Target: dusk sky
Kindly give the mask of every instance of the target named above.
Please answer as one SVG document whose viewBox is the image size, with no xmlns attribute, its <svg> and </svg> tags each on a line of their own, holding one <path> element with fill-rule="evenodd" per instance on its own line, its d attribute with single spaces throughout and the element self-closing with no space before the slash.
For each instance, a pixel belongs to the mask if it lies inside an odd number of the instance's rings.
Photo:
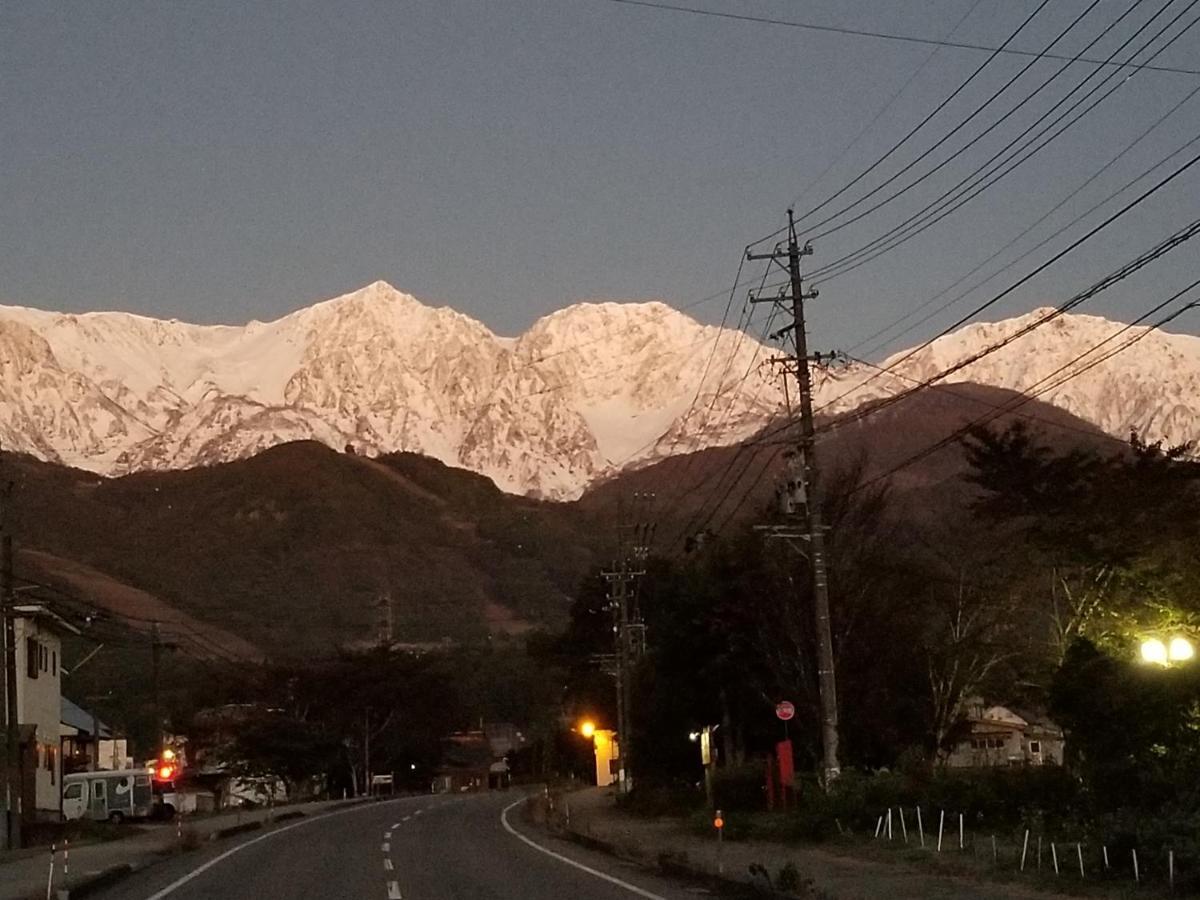
<svg viewBox="0 0 1200 900">
<path fill-rule="evenodd" d="M 382 278 L 430 303 L 451 305 L 503 334 L 516 334 L 540 316 L 578 300 L 662 298 L 706 321 L 719 321 L 728 292 L 744 245 L 778 227 L 790 202 L 805 211 L 875 160 L 987 58 L 986 53 L 710 17 L 597 0 L 558 0 L 214 3 L 7 3 L 0 7 L 0 302 L 71 311 L 116 309 L 206 323 L 269 319 Z M 903 247 L 823 286 L 810 321 L 813 347 L 847 349 L 946 288 L 1053 207 L 1200 84 L 1199 75 L 1137 71 L 1082 121 L 980 197 Z M 1038 4 L 1029 0 L 748 2 L 694 0 L 706 9 L 987 45 L 999 45 Z M 1200 164 L 1034 282 L 987 312 L 994 319 L 1059 302 L 1192 220 L 1200 207 Z M 816 242 L 812 268 L 856 249 L 957 183 L 1096 68 L 1077 63 L 990 136 L 894 204 Z M 995 265 L 1008 261 L 1200 133 L 1200 97 L 1194 97 Z M 1195 278 L 1196 247 L 1190 244 L 1082 308 L 1128 321 Z M 949 310 L 889 345 L 892 350 L 917 342 L 1007 285 L 1199 151 L 1195 143 L 1139 185 Z M 889 174 L 940 138 L 1030 60 L 1001 57 L 880 171 Z M 979 133 L 1064 64 L 1043 59 L 929 162 Z M 1040 49 L 1089 6 L 1085 0 L 1050 3 L 1012 42 L 1015 49 Z M 1075 54 L 1130 7 L 1129 0 L 1102 0 L 1054 50 Z M 1164 5 L 1147 0 L 1087 53 L 1104 58 Z M 1192 28 L 1153 63 L 1200 69 L 1200 28 Z M 1137 59 L 1143 60 L 1195 19 L 1186 2 L 1171 4 L 1123 57 L 1180 13 L 1178 23 Z M 918 75 L 848 151 L 842 152 L 920 67 Z M 1200 332 L 1200 313 L 1173 322 L 1172 330 Z"/>
</svg>

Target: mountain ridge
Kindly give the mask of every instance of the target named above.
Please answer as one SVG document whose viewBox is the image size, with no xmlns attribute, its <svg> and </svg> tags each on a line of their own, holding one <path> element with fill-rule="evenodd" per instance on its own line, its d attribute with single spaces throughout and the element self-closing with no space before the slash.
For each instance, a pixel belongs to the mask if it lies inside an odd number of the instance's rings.
<svg viewBox="0 0 1200 900">
<path fill-rule="evenodd" d="M 628 467 L 646 466 L 663 457 L 744 441 L 781 412 L 786 398 L 767 362 L 774 352 L 742 332 L 703 324 L 660 301 L 575 303 L 539 319 L 518 337 L 499 337 L 484 324 L 446 306 L 432 307 L 380 280 L 358 290 L 295 311 L 272 321 L 232 325 L 198 325 L 119 312 L 55 313 L 24 307 L 0 307 L 0 442 L 5 448 L 108 475 L 194 467 L 244 458 L 281 443 L 306 439 L 368 455 L 413 451 L 487 476 L 506 492 L 566 501 Z M 1200 337 L 1148 330 L 1135 354 L 1122 354 L 1047 392 L 1044 399 L 1117 437 L 1136 432 L 1178 443 L 1200 438 Z M 1017 333 L 1047 312 L 1038 310 L 1000 322 L 973 324 L 875 366 L 858 362 L 816 370 L 815 406 L 833 416 L 895 394 Z M 945 383 L 974 382 L 1021 392 L 1036 387 L 1065 363 L 1098 344 L 1103 352 L 1144 331 L 1094 316 L 1065 314 L 950 376 Z"/>
</svg>

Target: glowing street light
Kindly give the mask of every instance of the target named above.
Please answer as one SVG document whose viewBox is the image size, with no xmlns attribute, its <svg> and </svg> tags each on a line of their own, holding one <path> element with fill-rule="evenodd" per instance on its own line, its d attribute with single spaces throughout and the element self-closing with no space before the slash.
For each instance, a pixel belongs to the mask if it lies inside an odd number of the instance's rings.
<svg viewBox="0 0 1200 900">
<path fill-rule="evenodd" d="M 1156 638 L 1151 638 L 1142 642 L 1141 647 L 1141 654 L 1142 658 L 1145 662 L 1165 666 L 1167 665 L 1169 656 L 1167 646 L 1160 640 Z"/>
<path fill-rule="evenodd" d="M 1185 638 L 1178 636 L 1171 639 L 1168 649 L 1168 656 L 1170 660 L 1176 662 L 1189 660 L 1193 658 L 1195 652 L 1192 643 Z"/>
<path fill-rule="evenodd" d="M 579 732 L 584 738 L 591 739 L 595 735 L 596 727 L 594 723 L 590 720 L 584 720 L 579 727 Z"/>
<path fill-rule="evenodd" d="M 1169 643 L 1157 638 L 1149 638 L 1142 642 L 1140 649 L 1142 658 L 1145 662 L 1165 667 L 1172 664 L 1186 662 L 1194 658 L 1195 652 L 1193 645 L 1187 638 L 1178 635 L 1170 638 Z"/>
</svg>

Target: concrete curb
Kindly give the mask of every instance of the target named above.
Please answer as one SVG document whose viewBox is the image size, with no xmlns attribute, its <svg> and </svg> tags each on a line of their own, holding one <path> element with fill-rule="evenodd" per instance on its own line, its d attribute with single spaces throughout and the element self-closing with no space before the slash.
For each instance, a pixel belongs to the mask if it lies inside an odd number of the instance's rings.
<svg viewBox="0 0 1200 900">
<path fill-rule="evenodd" d="M 215 830 L 209 833 L 207 840 L 214 841 L 261 829 L 265 826 L 262 820 L 255 820 Z"/>
<path fill-rule="evenodd" d="M 102 890 L 118 882 L 135 871 L 135 867 L 127 863 L 112 866 L 93 875 L 85 877 L 69 888 L 69 896 L 73 898 L 83 898 Z"/>
</svg>

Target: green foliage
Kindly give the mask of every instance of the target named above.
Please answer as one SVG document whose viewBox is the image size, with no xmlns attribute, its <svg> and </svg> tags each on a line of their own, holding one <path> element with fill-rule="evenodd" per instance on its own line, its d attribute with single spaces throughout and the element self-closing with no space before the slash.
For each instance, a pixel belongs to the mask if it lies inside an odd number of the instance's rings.
<svg viewBox="0 0 1200 900">
<path fill-rule="evenodd" d="M 1125 810 L 1156 810 L 1168 805 L 1191 810 L 1200 809 L 1200 791 L 1194 777 L 1200 763 L 1200 673 L 1195 665 L 1164 669 L 1110 656 L 1082 638 L 1073 644 L 1055 678 L 1051 694 L 1052 712 L 1068 733 L 1068 762 L 1084 781 L 1092 809 L 1099 814 Z"/>
</svg>

